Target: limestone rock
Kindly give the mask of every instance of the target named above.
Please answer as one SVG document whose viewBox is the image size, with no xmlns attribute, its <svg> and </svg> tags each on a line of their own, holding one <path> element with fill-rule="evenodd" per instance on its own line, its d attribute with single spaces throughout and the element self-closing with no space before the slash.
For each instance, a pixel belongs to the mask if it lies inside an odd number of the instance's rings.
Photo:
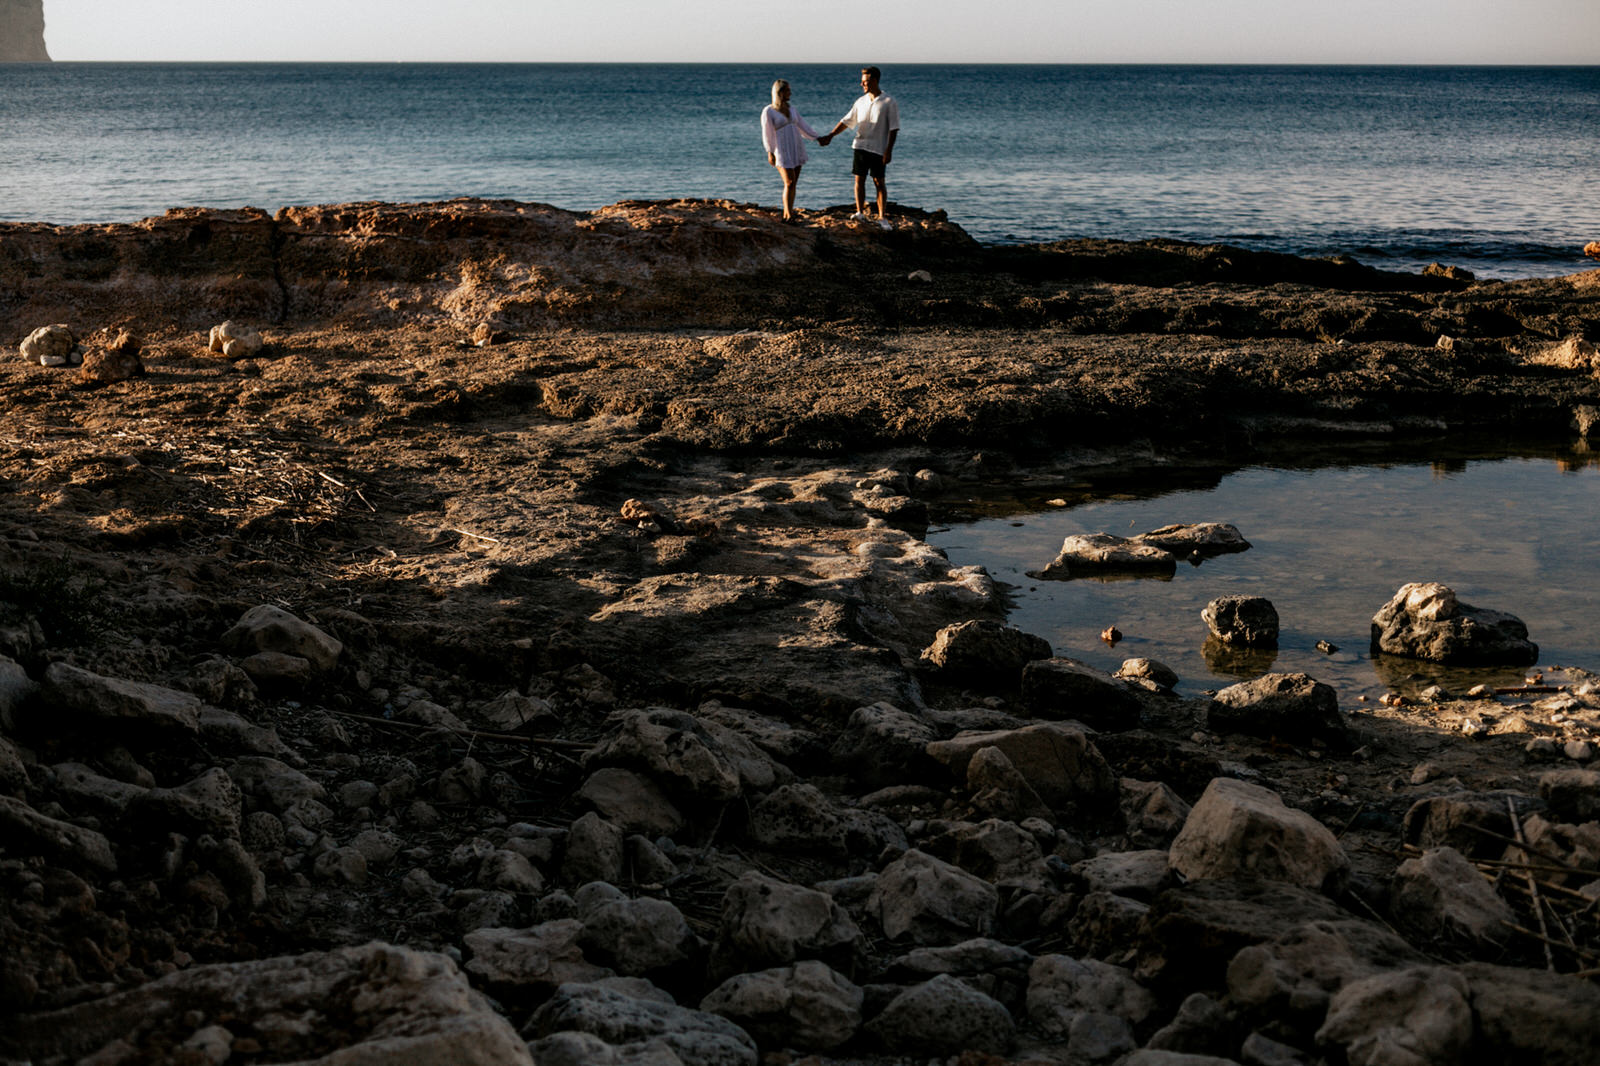
<svg viewBox="0 0 1600 1066">
<path fill-rule="evenodd" d="M 739 1025 L 765 1047 L 827 1052 L 852 1038 L 861 1026 L 864 991 L 820 961 L 804 960 L 792 966 L 735 975 L 711 991 L 700 1003 L 700 1010 L 717 1014 Z"/>
<path fill-rule="evenodd" d="M 140 358 L 141 342 L 137 337 L 125 330 L 108 337 L 99 334 L 84 356 L 73 382 L 80 387 L 98 387 L 145 375 L 145 366 Z"/>
<path fill-rule="evenodd" d="M 1068 723 L 1048 722 L 1018 729 L 963 733 L 951 739 L 928 744 L 927 752 L 960 779 L 966 779 L 969 762 L 978 751 L 991 747 L 1000 750 L 1045 803 L 1058 812 L 1094 813 L 1114 808 L 1119 793 L 1110 767 L 1083 728 Z"/>
<path fill-rule="evenodd" d="M 1140 781 L 1128 778 L 1120 779 L 1121 800 L 1120 804 L 1129 841 L 1135 846 L 1168 848 L 1191 811 L 1191 805 L 1164 783 Z"/>
<path fill-rule="evenodd" d="M 879 873 L 867 906 L 890 940 L 909 939 L 917 944 L 955 944 L 975 936 L 986 936 L 993 930 L 1000 898 L 994 886 L 957 867 L 913 848 Z"/>
<path fill-rule="evenodd" d="M 617 767 L 604 767 L 591 774 L 578 791 L 579 798 L 592 805 L 601 816 L 629 832 L 643 833 L 651 836 L 672 835 L 685 825 L 684 817 L 651 779 L 635 772 Z"/>
<path fill-rule="evenodd" d="M 1048 641 L 994 620 L 976 619 L 945 627 L 938 631 L 933 642 L 921 654 L 921 661 L 953 679 L 969 684 L 1006 690 L 1016 688 L 1022 668 L 1030 661 L 1049 658 L 1052 652 Z"/>
<path fill-rule="evenodd" d="M 583 947 L 598 961 L 609 965 L 621 974 L 635 976 L 680 965 L 699 955 L 699 943 L 680 910 L 669 901 L 651 898 L 616 900 L 603 905 L 584 915 Z"/>
<path fill-rule="evenodd" d="M 1076 720 L 1105 731 L 1117 731 L 1137 728 L 1140 718 L 1140 705 L 1125 683 L 1081 661 L 1064 657 L 1054 657 L 1031 661 L 1022 669 L 1022 700 L 1035 717 Z"/>
<path fill-rule="evenodd" d="M 41 814 L 22 800 L 0 795 L 0 827 L 8 841 L 13 841 L 33 853 L 48 856 L 55 861 L 71 867 L 108 873 L 117 871 L 118 865 L 109 840 L 99 832 Z"/>
<path fill-rule="evenodd" d="M 1038 957 L 1030 968 L 1027 1001 L 1029 1019 L 1045 1033 L 1058 1036 L 1068 1035 L 1077 1016 L 1086 1013 L 1108 1014 L 1120 1018 L 1130 1026 L 1137 1026 L 1151 1016 L 1157 1005 L 1156 997 L 1123 968 L 1093 959 L 1079 960 L 1066 955 L 1052 954 Z"/>
<path fill-rule="evenodd" d="M 1058 556 L 1038 575 L 1045 578 L 1063 579 L 1112 573 L 1143 574 L 1153 576 L 1172 576 L 1176 570 L 1176 556 L 1154 545 L 1103 533 L 1067 536 L 1064 540 Z"/>
<path fill-rule="evenodd" d="M 1490 949 L 1504 944 L 1511 933 L 1505 924 L 1515 918 L 1510 908 L 1466 858 L 1453 848 L 1442 847 L 1427 850 L 1420 856 L 1406 860 L 1395 870 L 1390 889 L 1390 912 L 1398 927 L 1423 938 L 1476 949 Z"/>
<path fill-rule="evenodd" d="M 1485 1059 L 1519 1063 L 1600 1063 L 1600 990 L 1594 983 L 1536 969 L 1524 969 L 1473 962 L 1453 967 L 1469 984 L 1475 1023 L 1475 1039 Z"/>
<path fill-rule="evenodd" d="M 1414 583 L 1403 585 L 1389 602 L 1373 616 L 1371 647 L 1374 652 L 1457 665 L 1531 665 L 1538 660 L 1538 646 L 1527 639 L 1527 628 L 1518 618 L 1505 612 L 1475 607 L 1459 602 L 1453 590 L 1439 583 Z"/>
<path fill-rule="evenodd" d="M 237 654 L 249 655 L 258 652 L 276 652 L 305 659 L 319 672 L 332 671 L 343 649 L 342 644 L 317 627 L 276 606 L 265 604 L 247 610 L 236 625 L 222 635 L 223 646 Z"/>
<path fill-rule="evenodd" d="M 852 972 L 865 940 L 848 912 L 827 893 L 777 880 L 751 871 L 730 885 L 724 896 L 717 934 L 711 953 L 711 973 L 722 976 L 739 970 L 781 967 L 805 959 L 818 959 L 847 974 Z"/>
<path fill-rule="evenodd" d="M 1015 1021 L 1002 1004 L 953 977 L 941 974 L 898 995 L 865 1028 L 884 1049 L 896 1055 L 944 1055 L 963 1050 L 974 1050 L 1003 1056 L 1015 1040 Z"/>
<path fill-rule="evenodd" d="M 605 735 L 583 761 L 587 769 L 614 766 L 633 769 L 654 779 L 671 797 L 718 804 L 740 794 L 743 782 L 738 768 L 723 747 L 694 716 L 681 711 L 658 707 L 618 711 L 607 719 Z"/>
<path fill-rule="evenodd" d="M 156 733 L 171 732 L 194 734 L 198 732 L 200 701 L 191 694 L 151 684 L 101 676 L 63 662 L 54 662 L 46 670 L 41 698 L 45 705 L 92 721 L 104 728 L 144 730 Z"/>
<path fill-rule="evenodd" d="M 755 1066 L 758 1057 L 755 1043 L 743 1029 L 719 1015 L 631 995 L 592 983 L 563 985 L 533 1016 L 525 1032 L 536 1040 L 533 1051 L 541 1065 L 553 1059 L 542 1050 L 542 1041 L 559 1032 L 588 1033 L 613 1048 L 626 1049 L 659 1041 L 684 1063 L 706 1066 Z M 604 1061 L 591 1057 L 585 1061 Z"/>
<path fill-rule="evenodd" d="M 385 1062 L 403 1062 L 417 1066 L 533 1066 L 526 1044 L 445 956 L 373 943 L 362 946 L 240 963 L 197 966 L 106 998 L 89 1000 L 61 1010 L 11 1019 L 0 1039 L 0 1053 L 20 1058 L 123 1061 L 173 1061 L 172 1050 L 208 1026 L 223 1025 L 237 1039 L 251 1038 L 262 1061 L 296 1062 L 312 1066 L 373 1066 Z"/>
<path fill-rule="evenodd" d="M 1349 984 L 1332 997 L 1326 1020 L 1315 1036 L 1319 1045 L 1338 1048 L 1351 1066 L 1385 1066 L 1390 1063 L 1443 1063 L 1460 1061 L 1473 1045 L 1473 1016 L 1468 983 L 1460 975 L 1445 967 L 1421 967 L 1380 974 Z"/>
<path fill-rule="evenodd" d="M 1225 778 L 1214 779 L 1193 809 L 1170 850 L 1170 865 L 1187 879 L 1257 877 L 1317 890 L 1341 887 L 1350 862 L 1333 834 L 1308 814 L 1286 807 L 1277 793 L 1260 786 Z"/>
<path fill-rule="evenodd" d="M 939 735 L 932 725 L 920 716 L 887 703 L 881 702 L 855 709 L 830 750 L 833 761 L 867 788 L 883 787 L 916 779 L 930 768 L 926 746 Z"/>
<path fill-rule="evenodd" d="M 1600 819 L 1600 771 L 1576 769 L 1565 769 L 1546 772 L 1540 776 L 1538 784 L 1540 795 L 1555 814 L 1574 823 L 1581 823 Z"/>
<path fill-rule="evenodd" d="M 1385 927 L 1353 919 L 1310 921 L 1285 931 L 1263 943 L 1247 946 L 1235 954 L 1227 966 L 1227 984 L 1230 1001 L 1251 1020 L 1279 1022 L 1311 1032 L 1324 1019 L 1330 998 L 1347 984 L 1384 972 L 1425 964 L 1428 959 Z"/>
<path fill-rule="evenodd" d="M 18 720 L 24 716 L 26 707 L 39 690 L 39 685 L 30 678 L 23 667 L 8 657 L 0 654 L 0 731 L 11 732 L 16 730 Z"/>
<path fill-rule="evenodd" d="M 1301 673 L 1273 673 L 1227 687 L 1217 693 L 1208 709 L 1207 722 L 1209 728 L 1218 733 L 1240 733 L 1298 743 L 1321 741 L 1338 750 L 1348 750 L 1355 746 L 1353 730 L 1339 709 L 1337 694 L 1332 687 Z"/>
<path fill-rule="evenodd" d="M 0 62 L 51 62 L 44 36 L 45 26 L 43 0 L 11 0 L 0 8 Z"/>
<path fill-rule="evenodd" d="M 1139 543 L 1153 546 L 1178 556 L 1198 555 L 1203 557 L 1244 551 L 1252 547 L 1235 526 L 1225 523 L 1194 523 L 1190 524 L 1171 524 L 1139 535 L 1131 539 Z"/>
<path fill-rule="evenodd" d="M 1047 821 L 1054 817 L 1053 812 L 1000 748 L 988 747 L 978 750 L 968 763 L 967 784 L 972 793 L 971 802 L 976 809 L 993 816 L 1019 822 L 1032 818 L 1041 818 Z"/>
<path fill-rule="evenodd" d="M 77 342 L 69 326 L 65 324 L 53 324 L 36 328 L 19 345 L 20 354 L 29 362 L 48 367 L 64 366 L 69 362 L 77 347 Z"/>
<path fill-rule="evenodd" d="M 1114 674 L 1117 678 L 1127 681 L 1144 684 L 1156 691 L 1169 692 L 1179 684 L 1180 679 L 1176 672 L 1161 662 L 1141 657 L 1126 659 Z"/>
<path fill-rule="evenodd" d="M 259 353 L 265 344 L 260 332 L 230 320 L 211 328 L 208 339 L 208 347 L 210 351 L 220 353 L 230 359 L 248 358 Z"/>
<path fill-rule="evenodd" d="M 1279 634 L 1279 618 L 1276 610 L 1268 599 L 1253 596 L 1232 595 L 1212 599 L 1201 612 L 1202 618 L 1214 636 L 1223 643 L 1245 647 L 1276 648 Z"/>
<path fill-rule="evenodd" d="M 590 882 L 612 882 L 620 880 L 624 866 L 624 850 L 626 835 L 622 829 L 592 811 L 577 818 L 569 828 L 566 850 L 561 869 L 561 879 L 568 884 L 582 884 Z"/>
<path fill-rule="evenodd" d="M 1145 901 L 1151 900 L 1171 882 L 1167 848 L 1127 852 L 1111 852 L 1075 863 L 1070 868 L 1071 874 L 1078 879 L 1091 891 L 1104 891 Z"/>
</svg>

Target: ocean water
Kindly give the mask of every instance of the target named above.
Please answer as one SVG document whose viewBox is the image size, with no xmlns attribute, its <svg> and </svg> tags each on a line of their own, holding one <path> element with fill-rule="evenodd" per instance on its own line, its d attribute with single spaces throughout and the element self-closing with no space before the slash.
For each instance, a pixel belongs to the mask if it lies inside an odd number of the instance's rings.
<svg viewBox="0 0 1600 1066">
<path fill-rule="evenodd" d="M 903 128 L 890 174 L 891 200 L 948 215 L 985 243 L 1030 242 L 1076 237 L 1218 241 L 1307 255 L 1349 255 L 1375 266 L 1409 271 L 1438 260 L 1502 278 L 1557 275 L 1587 268 L 1580 249 L 1600 232 L 1600 68 L 913 65 L 886 68 L 882 84 L 901 102 Z M 714 197 L 776 205 L 780 186 L 760 147 L 757 118 L 775 76 L 792 82 L 795 104 L 815 126 L 832 126 L 858 92 L 858 69 L 849 65 L 145 64 L 0 64 L 0 220 L 70 223 L 133 220 L 185 205 L 263 207 L 362 200 L 418 201 L 466 196 L 504 197 L 584 211 L 626 198 Z M 850 201 L 848 140 L 813 150 L 799 187 L 799 205 L 816 209 Z"/>
</svg>

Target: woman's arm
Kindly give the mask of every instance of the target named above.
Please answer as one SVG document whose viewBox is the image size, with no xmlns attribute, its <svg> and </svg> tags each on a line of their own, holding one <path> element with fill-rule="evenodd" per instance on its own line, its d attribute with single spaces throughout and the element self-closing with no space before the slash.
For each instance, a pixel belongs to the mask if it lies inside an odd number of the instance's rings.
<svg viewBox="0 0 1600 1066">
<path fill-rule="evenodd" d="M 776 131 L 773 108 L 769 106 L 762 110 L 762 143 L 770 158 L 775 150 Z"/>
</svg>

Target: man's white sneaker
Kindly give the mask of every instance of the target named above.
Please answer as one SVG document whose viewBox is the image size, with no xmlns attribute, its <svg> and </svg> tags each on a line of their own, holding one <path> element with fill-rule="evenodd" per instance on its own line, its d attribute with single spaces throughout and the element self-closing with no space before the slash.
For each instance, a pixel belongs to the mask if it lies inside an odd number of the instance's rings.
<svg viewBox="0 0 1600 1066">
<path fill-rule="evenodd" d="M 850 215 L 850 220 L 855 221 L 865 221 L 869 220 L 869 216 L 862 212 L 857 212 Z"/>
<path fill-rule="evenodd" d="M 884 230 L 893 230 L 893 223 L 886 219 L 879 219 L 878 222 L 879 227 Z"/>
</svg>

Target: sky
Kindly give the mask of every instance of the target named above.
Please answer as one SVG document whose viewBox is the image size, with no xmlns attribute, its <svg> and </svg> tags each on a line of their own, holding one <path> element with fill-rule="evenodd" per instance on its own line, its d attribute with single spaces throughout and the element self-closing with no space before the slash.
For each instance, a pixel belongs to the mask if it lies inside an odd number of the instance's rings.
<svg viewBox="0 0 1600 1066">
<path fill-rule="evenodd" d="M 1132 62 L 1600 64 L 1600 0 L 954 0 L 805 0 L 769 5 L 737 0 L 199 0 L 44 0 L 47 47 L 57 61 L 609 61 L 910 63 L 915 62 Z"/>
</svg>

